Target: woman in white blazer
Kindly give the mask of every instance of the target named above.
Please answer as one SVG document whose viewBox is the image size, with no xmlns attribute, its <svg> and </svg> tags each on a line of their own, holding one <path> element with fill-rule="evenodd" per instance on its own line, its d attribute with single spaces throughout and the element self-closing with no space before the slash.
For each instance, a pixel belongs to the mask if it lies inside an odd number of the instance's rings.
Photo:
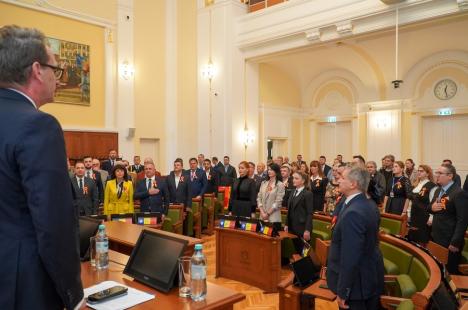
<svg viewBox="0 0 468 310">
<path fill-rule="evenodd" d="M 279 165 L 273 163 L 269 165 L 268 170 L 268 179 L 262 182 L 257 198 L 257 205 L 260 211 L 260 219 L 266 221 L 273 223 L 275 227 L 279 230 L 281 230 L 281 211 L 282 201 L 285 194 L 285 189 L 284 185 L 281 181 L 281 173 Z"/>
</svg>

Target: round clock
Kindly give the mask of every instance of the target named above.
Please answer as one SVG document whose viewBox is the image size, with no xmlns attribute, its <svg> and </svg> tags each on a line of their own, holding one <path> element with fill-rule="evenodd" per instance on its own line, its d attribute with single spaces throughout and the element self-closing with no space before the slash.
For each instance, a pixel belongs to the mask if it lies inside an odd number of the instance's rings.
<svg viewBox="0 0 468 310">
<path fill-rule="evenodd" d="M 438 99 L 442 100 L 446 100 L 450 99 L 454 97 L 457 91 L 457 87 L 456 83 L 452 80 L 448 79 L 444 79 L 436 83 L 434 90 L 434 94 Z"/>
</svg>

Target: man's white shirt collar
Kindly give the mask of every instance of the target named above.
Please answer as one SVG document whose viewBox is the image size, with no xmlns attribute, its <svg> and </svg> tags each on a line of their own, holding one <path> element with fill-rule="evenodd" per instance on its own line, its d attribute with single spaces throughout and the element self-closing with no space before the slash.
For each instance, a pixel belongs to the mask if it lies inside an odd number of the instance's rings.
<svg viewBox="0 0 468 310">
<path fill-rule="evenodd" d="M 8 88 L 8 89 L 20 94 L 27 98 L 36 109 L 37 109 L 37 105 L 35 103 L 29 96 L 22 92 L 16 89 L 10 88 Z"/>
</svg>

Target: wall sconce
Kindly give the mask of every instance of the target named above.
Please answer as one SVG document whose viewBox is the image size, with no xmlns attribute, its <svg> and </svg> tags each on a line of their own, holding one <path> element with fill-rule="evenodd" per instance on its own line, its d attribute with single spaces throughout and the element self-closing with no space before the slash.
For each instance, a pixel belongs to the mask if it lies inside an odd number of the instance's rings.
<svg viewBox="0 0 468 310">
<path fill-rule="evenodd" d="M 216 69 L 213 63 L 210 61 L 209 63 L 202 66 L 201 73 L 202 77 L 206 79 L 212 80 L 213 78 L 216 74 Z"/>
<path fill-rule="evenodd" d="M 242 133 L 242 141 L 244 145 L 245 149 L 246 148 L 250 145 L 254 143 L 255 137 L 254 132 L 247 129 L 249 128 L 245 127 L 243 132 Z"/>
<path fill-rule="evenodd" d="M 129 64 L 127 60 L 125 60 L 120 66 L 120 73 L 123 79 L 128 80 L 134 76 L 134 68 L 133 66 Z"/>
</svg>

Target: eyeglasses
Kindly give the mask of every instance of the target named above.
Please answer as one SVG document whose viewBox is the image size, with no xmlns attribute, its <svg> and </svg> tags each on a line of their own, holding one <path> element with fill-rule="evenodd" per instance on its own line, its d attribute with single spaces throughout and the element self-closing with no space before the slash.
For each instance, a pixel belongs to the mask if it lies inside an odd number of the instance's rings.
<svg viewBox="0 0 468 310">
<path fill-rule="evenodd" d="M 38 63 L 42 66 L 47 67 L 52 69 L 54 73 L 56 79 L 60 79 L 63 73 L 64 69 L 61 68 L 53 65 L 41 63 Z"/>
<path fill-rule="evenodd" d="M 452 173 L 446 173 L 437 171 L 433 174 L 438 175 L 448 175 Z"/>
</svg>

